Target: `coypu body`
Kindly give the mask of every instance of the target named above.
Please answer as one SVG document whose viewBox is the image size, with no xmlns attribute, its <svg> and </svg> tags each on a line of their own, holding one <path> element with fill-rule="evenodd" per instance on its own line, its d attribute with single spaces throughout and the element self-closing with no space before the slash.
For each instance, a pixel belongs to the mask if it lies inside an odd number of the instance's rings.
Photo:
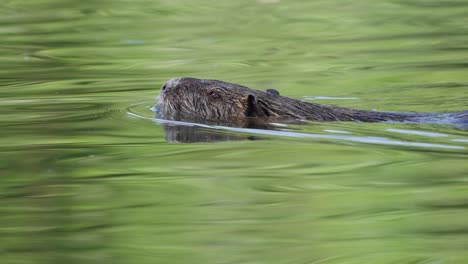
<svg viewBox="0 0 468 264">
<path fill-rule="evenodd" d="M 399 113 L 358 110 L 334 106 L 311 103 L 282 96 L 275 90 L 271 89 L 264 91 L 255 90 L 244 86 L 215 80 L 207 80 L 192 78 L 175 78 L 166 82 L 160 93 L 160 99 L 156 106 L 158 114 L 161 118 L 176 119 L 187 117 L 209 121 L 230 123 L 240 126 L 245 126 L 251 118 L 273 120 L 300 120 L 378 122 L 390 121 L 399 122 L 420 122 L 432 118 L 436 118 L 441 115 L 426 113 Z M 456 114 L 462 118 L 467 118 L 468 111 Z"/>
</svg>

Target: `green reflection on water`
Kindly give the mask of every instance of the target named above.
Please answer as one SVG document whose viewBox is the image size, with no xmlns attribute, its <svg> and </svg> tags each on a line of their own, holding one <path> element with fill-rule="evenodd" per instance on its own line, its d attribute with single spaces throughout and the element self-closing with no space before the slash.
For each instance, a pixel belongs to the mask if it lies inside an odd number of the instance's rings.
<svg viewBox="0 0 468 264">
<path fill-rule="evenodd" d="M 357 136 L 387 137 L 396 140 L 462 146 L 466 149 L 458 150 L 376 145 L 334 140 L 267 137 L 256 140 L 191 144 L 171 144 L 166 142 L 164 129 L 154 122 L 130 117 L 128 111 L 148 117 L 160 85 L 169 78 L 179 76 L 222 79 L 261 89 L 273 88 L 290 97 L 319 96 L 354 97 L 360 99 L 322 102 L 363 109 L 438 112 L 468 110 L 467 40 L 468 4 L 464 1 L 309 1 L 50 1 L 8 1 L 1 2 L 0 31 L 0 172 L 2 179 L 0 191 L 0 252 L 2 263 L 156 263 L 463 263 L 467 262 L 468 172 L 466 143 L 451 141 L 468 138 L 466 131 L 434 125 L 318 123 L 290 128 L 297 132 L 323 134 L 325 130 L 345 130 Z M 439 138 L 390 133 L 387 129 L 410 129 L 447 134 Z"/>
</svg>

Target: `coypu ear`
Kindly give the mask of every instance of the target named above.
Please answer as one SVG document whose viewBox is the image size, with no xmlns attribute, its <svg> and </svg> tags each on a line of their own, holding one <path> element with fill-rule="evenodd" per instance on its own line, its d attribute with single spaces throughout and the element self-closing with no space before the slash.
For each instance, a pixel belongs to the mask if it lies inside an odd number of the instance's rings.
<svg viewBox="0 0 468 264">
<path fill-rule="evenodd" d="M 275 89 L 267 89 L 266 92 L 271 95 L 278 96 L 280 95 L 279 91 L 278 91 Z"/>
<path fill-rule="evenodd" d="M 261 116 L 260 113 L 260 111 L 258 103 L 256 96 L 249 94 L 247 99 L 246 116 L 249 117 L 257 117 Z"/>
</svg>

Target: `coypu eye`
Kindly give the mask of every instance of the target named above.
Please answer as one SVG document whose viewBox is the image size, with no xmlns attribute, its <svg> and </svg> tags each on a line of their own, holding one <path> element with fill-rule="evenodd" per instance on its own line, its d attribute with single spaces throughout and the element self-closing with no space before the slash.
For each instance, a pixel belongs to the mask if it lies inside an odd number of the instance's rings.
<svg viewBox="0 0 468 264">
<path fill-rule="evenodd" d="M 219 92 L 215 91 L 211 91 L 208 93 L 211 98 L 213 99 L 217 99 L 221 98 L 221 94 Z"/>
<path fill-rule="evenodd" d="M 166 88 L 166 84 L 164 84 L 162 88 L 163 92 Z"/>
</svg>

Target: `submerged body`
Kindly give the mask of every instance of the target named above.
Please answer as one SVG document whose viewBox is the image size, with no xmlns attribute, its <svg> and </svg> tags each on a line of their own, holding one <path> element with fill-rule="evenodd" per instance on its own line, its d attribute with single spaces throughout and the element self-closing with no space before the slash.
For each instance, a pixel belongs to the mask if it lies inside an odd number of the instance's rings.
<svg viewBox="0 0 468 264">
<path fill-rule="evenodd" d="M 334 106 L 311 103 L 282 96 L 275 90 L 259 91 L 240 85 L 214 80 L 207 80 L 192 78 L 177 78 L 167 81 L 160 93 L 160 100 L 156 106 L 159 115 L 164 118 L 174 118 L 187 117 L 209 121 L 223 122 L 244 126 L 253 118 L 273 120 L 300 120 L 378 122 L 390 121 L 399 122 L 423 122 L 433 118 L 437 118 L 441 114 L 423 113 L 401 113 L 358 110 Z M 447 114 L 451 118 L 467 120 L 468 116 L 468 111 L 459 113 Z"/>
</svg>

